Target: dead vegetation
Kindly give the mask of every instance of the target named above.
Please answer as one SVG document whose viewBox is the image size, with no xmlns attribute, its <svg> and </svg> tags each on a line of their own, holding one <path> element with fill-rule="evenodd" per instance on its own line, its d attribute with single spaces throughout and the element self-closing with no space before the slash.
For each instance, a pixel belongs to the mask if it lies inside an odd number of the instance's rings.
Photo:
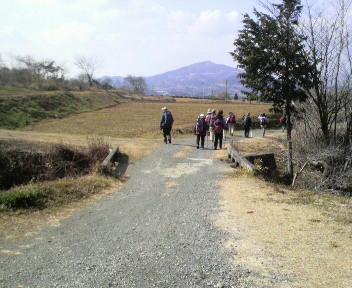
<svg viewBox="0 0 352 288">
<path fill-rule="evenodd" d="M 0 170 L 0 209 L 1 216 L 16 213 L 32 212 L 39 209 L 49 208 L 53 206 L 62 206 L 91 196 L 111 186 L 111 181 L 106 178 L 92 175 L 96 174 L 97 169 L 109 152 L 109 145 L 97 137 L 96 139 L 89 139 L 85 149 L 80 149 L 76 147 L 63 144 L 37 145 L 34 143 L 24 142 L 19 140 L 10 142 L 3 140 L 0 143 L 0 161 L 2 164 Z M 84 177 L 89 175 L 93 177 Z"/>
<path fill-rule="evenodd" d="M 17 185 L 21 185 L 41 181 L 54 180 L 66 177 L 76 177 L 90 174 L 94 172 L 97 164 L 101 162 L 109 154 L 109 145 L 98 138 L 94 139 L 88 139 L 88 144 L 86 149 L 80 149 L 76 147 L 63 144 L 64 143 L 37 146 L 33 143 L 18 141 L 8 141 L 4 140 L 0 141 L 0 158 L 1 164 L 0 189 L 7 189 Z"/>
<path fill-rule="evenodd" d="M 336 139 L 327 143 L 323 138 L 318 136 L 322 133 L 318 132 L 305 133 L 304 128 L 304 123 L 299 122 L 296 129 L 298 135 L 303 133 L 307 136 L 297 139 L 295 157 L 297 169 L 301 169 L 302 172 L 297 183 L 298 187 L 303 187 L 314 190 L 349 196 L 352 196 L 352 146 L 349 140 L 346 136 L 344 126 L 341 126 L 337 131 Z"/>
<path fill-rule="evenodd" d="M 251 271 L 242 281 L 244 287 L 330 287 L 350 287 L 352 270 L 351 254 L 352 240 L 352 198 L 319 193 L 275 183 L 270 183 L 241 170 L 237 169 L 229 173 L 227 180 L 220 183 L 222 199 L 222 211 L 216 219 L 216 223 L 232 235 L 225 243 L 226 248 L 236 252 L 233 255 L 233 265 L 239 265 Z M 277 161 L 279 166 L 285 165 L 284 151 L 280 137 L 256 138 L 239 142 L 237 146 L 243 154 L 250 154 L 254 152 L 263 151 L 275 152 L 276 156 L 282 154 L 283 161 Z M 226 158 L 226 151 L 215 151 L 222 154 Z"/>
<path fill-rule="evenodd" d="M 325 199 L 310 192 L 299 193 L 281 186 L 270 185 L 256 178 L 242 174 L 231 176 L 228 180 L 220 183 L 222 198 L 223 212 L 219 215 L 218 225 L 234 234 L 233 238 L 227 240 L 226 245 L 228 249 L 233 249 L 237 252 L 233 257 L 233 265 L 238 265 L 252 271 L 244 281 L 244 287 L 337 287 L 346 288 L 351 286 L 351 268 L 352 226 L 350 221 L 351 217 L 351 200 L 344 198 L 335 198 Z"/>
</svg>

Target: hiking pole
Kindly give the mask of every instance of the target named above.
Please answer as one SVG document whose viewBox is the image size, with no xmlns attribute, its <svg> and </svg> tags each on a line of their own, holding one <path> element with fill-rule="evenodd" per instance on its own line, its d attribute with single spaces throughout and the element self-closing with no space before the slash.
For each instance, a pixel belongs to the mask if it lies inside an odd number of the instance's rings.
<svg viewBox="0 0 352 288">
<path fill-rule="evenodd" d="M 226 148 L 225 145 L 226 147 L 226 133 L 224 129 L 224 143 L 223 147 Z"/>
<path fill-rule="evenodd" d="M 207 150 L 209 148 L 208 144 L 209 132 L 208 130 L 207 132 Z"/>
<path fill-rule="evenodd" d="M 170 138 L 171 140 L 171 136 L 172 134 L 172 139 L 175 139 L 174 138 L 175 133 L 173 128 L 171 128 Z M 173 141 L 174 140 L 172 140 L 172 141 Z"/>
</svg>

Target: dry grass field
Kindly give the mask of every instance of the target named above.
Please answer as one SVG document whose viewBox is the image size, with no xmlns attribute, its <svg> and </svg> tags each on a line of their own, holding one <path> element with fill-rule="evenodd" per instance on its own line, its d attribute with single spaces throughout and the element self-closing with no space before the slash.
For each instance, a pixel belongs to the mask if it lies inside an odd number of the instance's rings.
<svg viewBox="0 0 352 288">
<path fill-rule="evenodd" d="M 198 115 L 202 113 L 206 114 L 208 109 L 223 110 L 226 117 L 229 112 L 234 112 L 238 120 L 246 113 L 251 112 L 255 120 L 260 113 L 269 113 L 270 105 L 253 103 L 230 101 L 221 103 L 217 101 L 207 101 L 178 99 L 176 102 L 169 103 L 139 102 L 126 103 L 118 105 L 114 107 L 92 112 L 83 113 L 78 115 L 74 115 L 63 119 L 57 119 L 38 122 L 21 130 L 26 131 L 32 131 L 48 133 L 59 133 L 79 135 L 93 135 L 128 138 L 155 138 L 160 136 L 159 124 L 162 111 L 161 108 L 167 106 L 172 113 L 175 119 L 174 130 L 179 129 L 190 133 Z"/>
<path fill-rule="evenodd" d="M 222 228 L 228 231 L 234 236 L 229 238 L 224 244 L 229 250 L 236 249 L 233 258 L 233 265 L 248 268 L 251 272 L 242 287 L 270 287 L 285 288 L 317 287 L 321 288 L 332 287 L 346 288 L 352 286 L 352 198 L 342 197 L 308 191 L 301 189 L 294 189 L 281 185 L 266 182 L 241 170 L 237 169 L 229 171 L 227 180 L 219 183 L 222 199 L 222 211 L 215 221 Z M 237 147 L 243 155 L 258 151 L 258 147 L 266 151 L 273 151 L 281 147 L 280 135 L 275 137 L 255 138 L 249 140 L 238 142 Z M 226 159 L 228 153 L 223 150 L 214 151 L 214 157 L 218 159 Z"/>
</svg>

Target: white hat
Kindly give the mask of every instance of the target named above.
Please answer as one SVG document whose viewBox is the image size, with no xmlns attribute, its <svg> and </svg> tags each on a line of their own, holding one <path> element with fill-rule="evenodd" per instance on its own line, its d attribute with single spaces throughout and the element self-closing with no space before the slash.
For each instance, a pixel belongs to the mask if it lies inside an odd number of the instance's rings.
<svg viewBox="0 0 352 288">
<path fill-rule="evenodd" d="M 208 114 L 212 113 L 211 109 L 208 109 L 207 114 Z"/>
<path fill-rule="evenodd" d="M 167 110 L 167 107 L 163 107 L 162 110 Z"/>
<path fill-rule="evenodd" d="M 204 114 L 200 114 L 200 117 L 204 117 Z"/>
</svg>

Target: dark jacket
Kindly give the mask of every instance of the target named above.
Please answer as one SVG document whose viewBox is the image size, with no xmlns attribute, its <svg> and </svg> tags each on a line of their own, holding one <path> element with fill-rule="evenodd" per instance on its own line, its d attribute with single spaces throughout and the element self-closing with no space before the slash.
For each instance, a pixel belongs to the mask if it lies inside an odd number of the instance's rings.
<svg viewBox="0 0 352 288">
<path fill-rule="evenodd" d="M 168 126 L 172 126 L 174 121 L 172 114 L 170 111 L 167 111 L 163 113 L 161 118 L 160 125 L 161 130 L 165 124 Z"/>
<path fill-rule="evenodd" d="M 209 130 L 209 126 L 207 122 L 205 117 L 200 118 L 199 116 L 197 120 L 197 121 L 194 127 L 194 134 L 197 135 L 204 135 L 204 136 L 206 135 L 208 130 Z M 200 121 L 202 121 L 202 129 L 199 129 L 200 124 L 199 126 Z M 203 131 L 200 131 L 201 130 Z"/>
<path fill-rule="evenodd" d="M 251 117 L 247 115 L 244 119 L 244 126 L 247 127 L 251 127 L 252 123 L 252 121 Z"/>
</svg>

